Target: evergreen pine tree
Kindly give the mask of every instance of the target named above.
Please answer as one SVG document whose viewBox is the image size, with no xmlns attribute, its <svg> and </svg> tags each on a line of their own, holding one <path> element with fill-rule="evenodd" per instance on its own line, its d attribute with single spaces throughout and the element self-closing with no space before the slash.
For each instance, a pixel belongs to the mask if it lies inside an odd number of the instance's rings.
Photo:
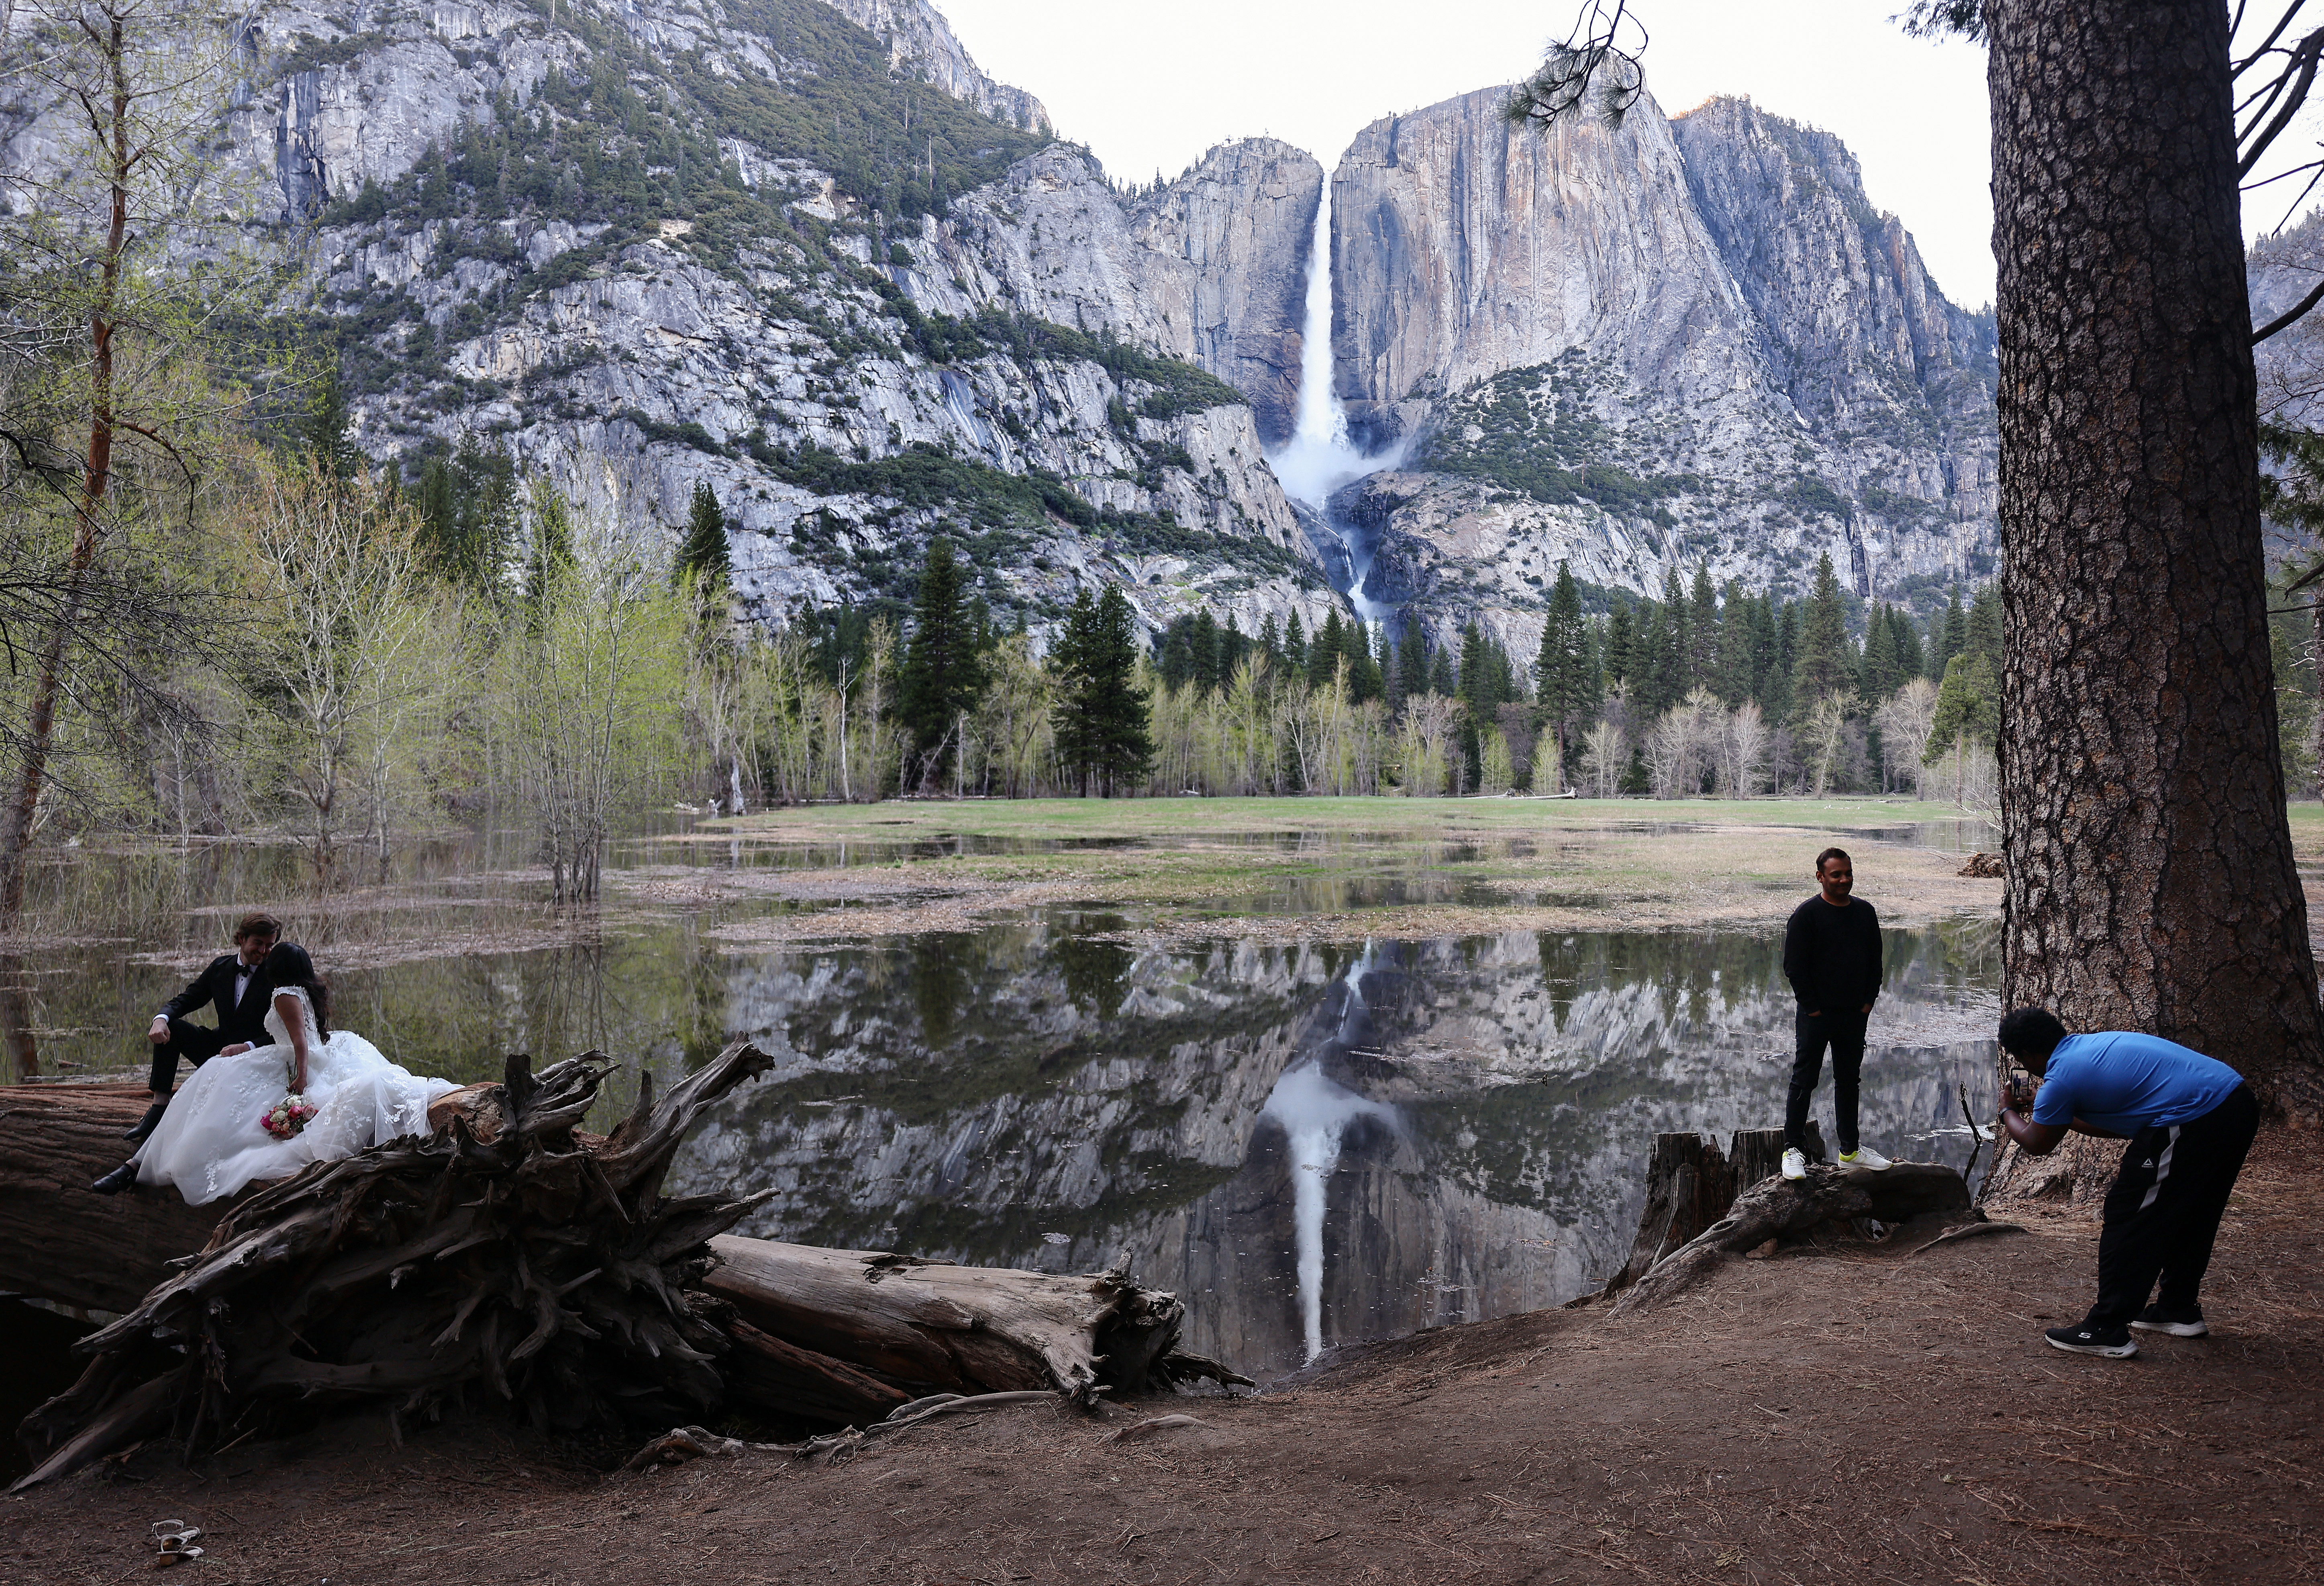
<svg viewBox="0 0 2324 1586">
<path fill-rule="evenodd" d="M 1283 659 L 1288 668 L 1304 670 L 1307 663 L 1306 646 L 1299 613 L 1295 610 L 1289 617 L 1282 652 Z"/>
<path fill-rule="evenodd" d="M 1684 589 L 1674 568 L 1666 569 L 1663 586 L 1662 607 L 1664 632 L 1656 651 L 1664 669 L 1657 679 L 1657 689 L 1665 692 L 1665 705 L 1678 701 L 1692 686 L 1692 625 Z"/>
<path fill-rule="evenodd" d="M 1678 703 L 1691 689 L 1693 682 L 1689 656 L 1691 623 L 1683 600 L 1665 602 L 1661 610 L 1652 658 L 1653 667 L 1648 690 L 1652 713 L 1658 715 Z M 1666 591 L 1676 592 L 1677 586 L 1674 574 L 1666 579 Z"/>
<path fill-rule="evenodd" d="M 1709 687 L 1729 709 L 1751 696 L 1750 639 L 1754 607 L 1738 583 L 1730 580 L 1720 613 L 1715 659 L 1710 675 Z"/>
<path fill-rule="evenodd" d="M 1408 613 L 1406 618 L 1402 640 L 1397 648 L 1397 659 L 1402 677 L 1402 692 L 1406 698 L 1430 692 L 1428 648 L 1416 616 Z"/>
<path fill-rule="evenodd" d="M 1794 673 L 1799 647 L 1801 603 L 1787 600 L 1783 604 L 1775 623 L 1775 663 L 1769 671 L 1763 710 L 1770 723 L 1790 720 L 1794 705 Z"/>
<path fill-rule="evenodd" d="M 1938 680 L 1941 681 L 1945 668 L 1954 657 L 1965 651 L 1969 642 L 1967 614 L 1960 599 L 1960 587 L 1956 585 L 1951 587 L 1944 616 L 1944 625 L 1941 654 L 1932 657 L 1932 666 Z"/>
<path fill-rule="evenodd" d="M 1919 630 L 1914 623 L 1906 608 L 1896 607 L 1891 613 L 1891 634 L 1895 644 L 1900 675 L 1900 682 L 1923 676 L 1924 659 Z"/>
<path fill-rule="evenodd" d="M 1584 701 L 1589 694 L 1590 634 L 1581 609 L 1578 588 L 1567 564 L 1562 561 L 1548 608 L 1536 672 L 1539 715 L 1544 729 L 1555 738 L 1563 754 L 1584 723 Z"/>
<path fill-rule="evenodd" d="M 1334 678 L 1344 650 L 1344 635 L 1339 613 L 1335 607 L 1327 615 L 1326 622 L 1308 649 L 1307 680 L 1310 687 L 1319 689 L 1328 687 Z"/>
<path fill-rule="evenodd" d="M 354 476 L 364 460 L 359 449 L 347 438 L 351 420 L 336 364 L 327 370 L 316 391 L 301 429 L 303 440 L 318 473 L 334 481 L 345 481 Z"/>
<path fill-rule="evenodd" d="M 1629 602 L 1618 597 L 1609 616 L 1601 664 L 1608 687 L 1618 687 L 1629 682 L 1633 675 L 1635 662 L 1636 626 Z"/>
<path fill-rule="evenodd" d="M 1222 676 L 1219 649 L 1219 632 L 1215 620 L 1209 611 L 1205 610 L 1194 616 L 1190 635 L 1194 679 L 1199 696 L 1206 696 L 1216 689 Z"/>
<path fill-rule="evenodd" d="M 2002 617 L 1998 583 L 1989 583 L 1978 591 L 1968 612 L 1964 652 L 1981 659 L 1995 678 L 1999 678 L 2002 663 Z"/>
<path fill-rule="evenodd" d="M 974 707 L 985 687 L 985 662 L 976 645 L 963 573 L 948 539 L 939 535 L 929 543 L 914 614 L 914 625 L 899 681 L 897 713 L 907 736 L 920 786 L 941 788 L 958 749 L 960 718 Z"/>
<path fill-rule="evenodd" d="M 1778 630 L 1773 595 L 1764 590 L 1750 602 L 1749 659 L 1749 697 L 1760 704 L 1764 716 L 1771 720 L 1780 720 L 1782 716 L 1770 706 L 1768 696 L 1778 670 Z"/>
<path fill-rule="evenodd" d="M 1189 684 L 1195 673 L 1190 618 L 1182 616 L 1173 622 L 1164 632 L 1157 672 L 1161 682 L 1172 691 L 1182 689 Z"/>
<path fill-rule="evenodd" d="M 1850 668 L 1843 604 L 1830 553 L 1820 557 L 1814 586 L 1799 633 L 1799 651 L 1794 666 L 1794 715 L 1800 717 L 1821 699 L 1848 691 L 1850 684 Z"/>
<path fill-rule="evenodd" d="M 1271 661 L 1279 661 L 1281 658 L 1281 640 L 1274 614 L 1270 612 L 1264 618 L 1257 643 L 1266 658 Z"/>
<path fill-rule="evenodd" d="M 1858 691 L 1868 705 L 1876 705 L 1890 697 L 1904 682 L 1900 647 L 1895 637 L 1899 620 L 1884 603 L 1877 603 L 1871 607 L 1859 670 Z"/>
<path fill-rule="evenodd" d="M 732 579 L 727 521 L 711 484 L 705 479 L 696 484 L 691 496 L 687 526 L 672 567 L 673 579 L 679 586 L 693 586 L 706 609 L 715 601 L 722 604 Z"/>
<path fill-rule="evenodd" d="M 1440 647 L 1434 650 L 1430 664 L 1427 692 L 1449 698 L 1457 696 L 1459 680 L 1455 678 L 1450 650 Z"/>
<path fill-rule="evenodd" d="M 1707 560 L 1698 562 L 1689 595 L 1688 622 L 1689 661 L 1688 688 L 1718 687 L 1720 629 L 1717 596 L 1708 571 Z"/>
<path fill-rule="evenodd" d="M 1084 588 L 1078 595 L 1051 660 L 1059 683 L 1054 737 L 1059 760 L 1084 798 L 1094 782 L 1107 798 L 1145 778 L 1154 753 L 1147 695 L 1137 687 L 1134 613 L 1119 586 L 1111 584 L 1094 604 Z"/>
<path fill-rule="evenodd" d="M 1379 665 L 1371 655 L 1370 627 L 1359 619 L 1347 624 L 1342 632 L 1342 653 L 1349 664 L 1350 695 L 1351 703 L 1359 704 L 1381 696 L 1382 687 Z"/>
</svg>

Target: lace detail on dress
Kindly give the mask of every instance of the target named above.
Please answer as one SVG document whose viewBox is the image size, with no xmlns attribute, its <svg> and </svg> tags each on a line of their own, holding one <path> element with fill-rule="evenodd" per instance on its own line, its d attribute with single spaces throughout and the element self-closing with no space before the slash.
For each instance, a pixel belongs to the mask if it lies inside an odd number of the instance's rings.
<svg viewBox="0 0 2324 1586">
<path fill-rule="evenodd" d="M 265 1025 L 271 1044 L 204 1063 L 172 1100 L 160 1124 L 136 1157 L 142 1183 L 176 1185 L 195 1205 L 235 1194 L 251 1182 L 285 1177 L 313 1161 L 342 1159 L 380 1142 L 424 1130 L 427 1105 L 456 1086 L 449 1081 L 412 1075 L 358 1035 L 341 1029 L 321 1038 L 309 998 L 300 988 L 283 988 L 295 998 L 307 1038 L 308 1071 L 304 1094 L 318 1111 L 300 1136 L 280 1141 L 263 1130 L 263 1116 L 286 1092 L 297 1061 L 289 1029 L 270 996 Z"/>
</svg>

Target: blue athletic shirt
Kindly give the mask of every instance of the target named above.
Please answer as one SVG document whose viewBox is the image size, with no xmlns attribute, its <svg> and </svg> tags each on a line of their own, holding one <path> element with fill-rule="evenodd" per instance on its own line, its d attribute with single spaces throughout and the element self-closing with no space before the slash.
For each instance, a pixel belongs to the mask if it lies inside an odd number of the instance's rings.
<svg viewBox="0 0 2324 1586">
<path fill-rule="evenodd" d="M 2168 1039 L 2139 1033 L 2108 1032 L 2068 1036 L 2053 1051 L 2034 1102 L 2034 1121 L 2065 1127 L 2076 1117 L 2124 1136 L 2135 1135 L 2142 1128 L 2177 1125 L 2206 1114 L 2225 1101 L 2244 1081 L 2230 1066 Z"/>
</svg>

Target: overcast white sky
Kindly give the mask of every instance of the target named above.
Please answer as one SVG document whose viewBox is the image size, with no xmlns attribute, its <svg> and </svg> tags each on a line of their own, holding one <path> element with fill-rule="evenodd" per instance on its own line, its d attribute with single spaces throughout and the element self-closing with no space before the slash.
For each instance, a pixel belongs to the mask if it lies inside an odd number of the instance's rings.
<svg viewBox="0 0 2324 1586">
<path fill-rule="evenodd" d="M 1064 135 L 1086 143 L 1118 178 L 1176 175 L 1213 143 L 1268 134 L 1313 151 L 1330 169 L 1358 130 L 1374 119 L 1520 78 L 1537 63 L 1549 33 L 1570 25 L 1577 0 L 933 0 L 986 72 L 1041 97 Z M 1836 132 L 1859 157 L 1872 203 L 1902 216 L 1947 297 L 1969 308 L 1989 302 L 1993 290 L 1984 51 L 1970 44 L 1912 41 L 1888 21 L 1904 0 L 1632 0 L 1652 33 L 1645 58 L 1650 92 L 1673 114 L 1715 94 L 1748 95 L 1765 109 Z"/>
<path fill-rule="evenodd" d="M 987 73 L 1039 95 L 1065 135 L 1088 144 L 1114 175 L 1129 180 L 1178 173 L 1216 142 L 1269 134 L 1311 150 L 1330 168 L 1360 128 L 1376 118 L 1519 78 L 1537 62 L 1549 34 L 1570 27 L 1577 0 L 933 0 Z M 1836 132 L 1859 158 L 1871 202 L 1903 217 L 1941 290 L 1966 308 L 1990 302 L 1994 285 L 1984 51 L 1956 40 L 1933 43 L 1907 39 L 1889 20 L 1907 0 L 1630 0 L 1652 33 L 1646 58 L 1649 88 L 1669 114 L 1716 94 L 1748 95 L 1767 110 Z M 2271 170 L 2314 156 L 2323 105 L 2276 146 Z M 2269 189 L 2247 201 L 2248 229 L 2273 227 L 2294 189 Z M 2262 0 L 2251 9 L 2263 23 L 2281 12 L 2282 0 Z"/>
</svg>

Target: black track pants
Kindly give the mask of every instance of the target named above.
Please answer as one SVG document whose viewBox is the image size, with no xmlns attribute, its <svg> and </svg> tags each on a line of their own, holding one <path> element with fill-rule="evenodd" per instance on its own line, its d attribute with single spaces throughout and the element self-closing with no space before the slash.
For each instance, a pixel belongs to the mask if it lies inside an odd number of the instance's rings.
<svg viewBox="0 0 2324 1586">
<path fill-rule="evenodd" d="M 2179 1314 L 2195 1308 L 2220 1221 L 2258 1127 L 2258 1105 L 2249 1086 L 2239 1086 L 2209 1112 L 2178 1125 L 2144 1129 L 2126 1145 L 2117 1179 L 2107 1195 L 2098 1256 L 2098 1297 L 2086 1322 L 2096 1327 L 2122 1326 L 2144 1311 L 2160 1278 L 2159 1305 L 2168 1314 Z"/>
<path fill-rule="evenodd" d="M 1836 1130 L 1840 1152 L 1853 1152 L 1858 1146 L 1858 1087 L 1869 1013 L 1852 1010 L 1825 1010 L 1814 1017 L 1802 1008 L 1795 1016 L 1795 1056 L 1788 1094 L 1784 1127 L 1786 1147 L 1805 1152 L 1810 1101 L 1821 1074 L 1825 1048 L 1830 1047 L 1833 1071 Z"/>
</svg>

